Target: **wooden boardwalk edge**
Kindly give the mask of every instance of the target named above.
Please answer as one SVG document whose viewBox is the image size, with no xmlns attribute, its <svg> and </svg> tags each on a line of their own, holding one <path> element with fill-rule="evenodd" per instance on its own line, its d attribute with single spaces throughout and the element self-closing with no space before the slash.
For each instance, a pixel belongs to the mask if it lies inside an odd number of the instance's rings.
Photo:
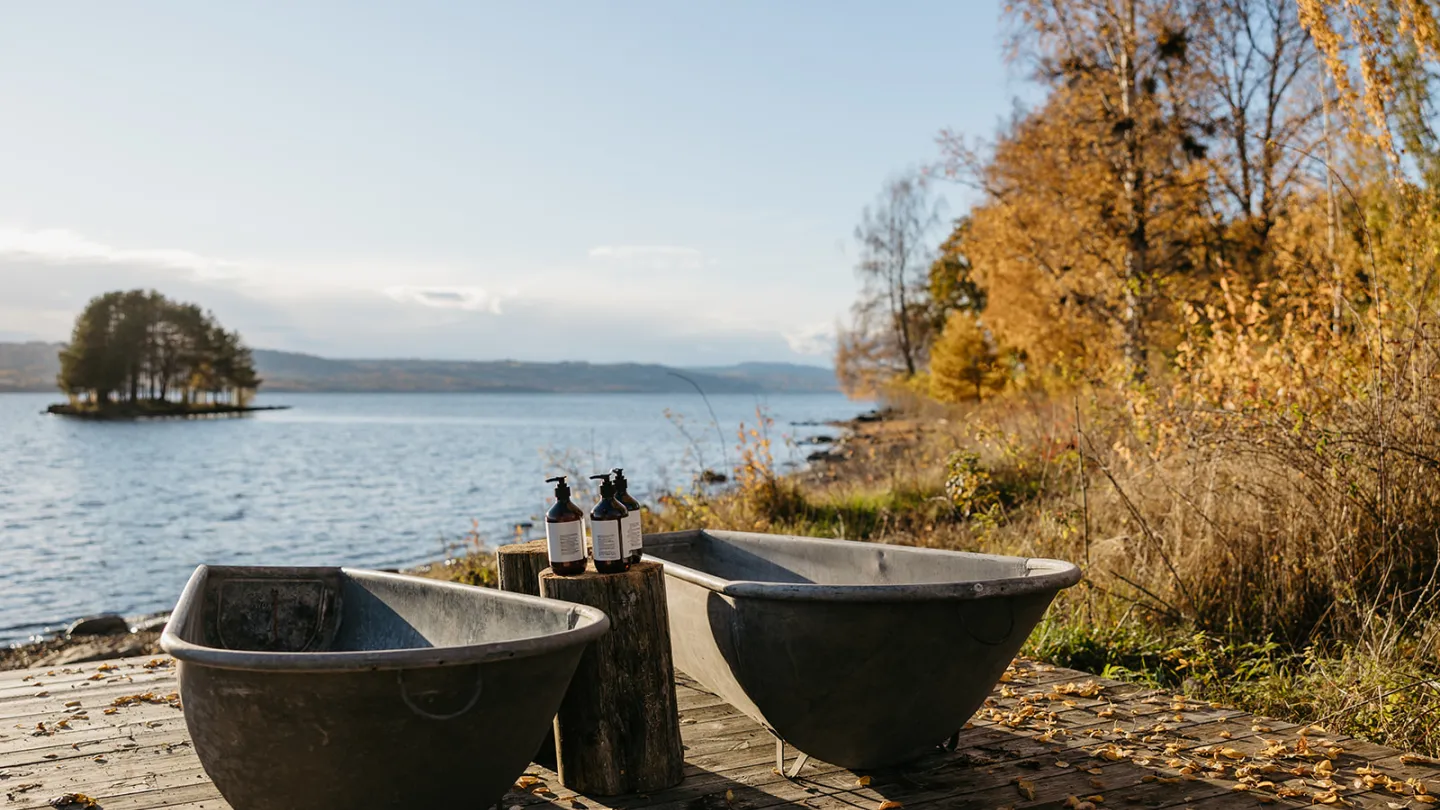
<svg viewBox="0 0 1440 810">
<path fill-rule="evenodd" d="M 565 790 L 554 773 L 534 765 L 501 803 L 502 810 L 550 805 L 568 810 L 744 810 L 799 805 L 821 810 L 917 808 L 1150 807 L 1244 808 L 1266 806 L 1340 806 L 1415 810 L 1437 804 L 1431 793 L 1440 794 L 1440 763 L 1335 734 L 1033 662 L 1017 661 L 961 736 L 956 750 L 936 752 L 903 768 L 860 774 L 813 760 L 795 781 L 775 772 L 773 739 L 763 728 L 682 674 L 676 680 L 685 753 L 685 779 L 678 787 L 648 795 L 595 799 Z M 84 793 L 108 810 L 223 810 L 228 807 L 208 781 L 190 745 L 176 693 L 173 662 L 163 657 L 0 673 L 0 809 L 38 810 L 64 794 Z"/>
</svg>

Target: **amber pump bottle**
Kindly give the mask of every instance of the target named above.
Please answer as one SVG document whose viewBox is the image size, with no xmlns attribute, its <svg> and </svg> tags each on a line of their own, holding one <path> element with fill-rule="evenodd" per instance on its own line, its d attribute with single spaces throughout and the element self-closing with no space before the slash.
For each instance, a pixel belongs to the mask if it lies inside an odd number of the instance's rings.
<svg viewBox="0 0 1440 810">
<path fill-rule="evenodd" d="M 566 576 L 576 576 L 584 573 L 586 568 L 583 510 L 571 501 L 571 491 L 565 476 L 547 479 L 547 483 L 555 483 L 555 503 L 546 514 L 547 553 L 551 569 L 555 574 Z"/>
<path fill-rule="evenodd" d="M 622 468 L 613 468 L 612 473 L 616 487 L 615 497 L 627 510 L 627 516 L 622 522 L 623 551 L 628 565 L 635 565 L 641 561 L 643 538 L 641 522 L 641 506 L 628 492 L 628 481 L 624 475 Z"/>
<path fill-rule="evenodd" d="M 597 572 L 608 574 L 622 573 L 629 568 L 624 555 L 622 524 L 628 513 L 624 505 L 615 499 L 615 487 L 609 474 L 589 476 L 600 481 L 600 497 L 590 514 L 593 559 Z"/>
</svg>

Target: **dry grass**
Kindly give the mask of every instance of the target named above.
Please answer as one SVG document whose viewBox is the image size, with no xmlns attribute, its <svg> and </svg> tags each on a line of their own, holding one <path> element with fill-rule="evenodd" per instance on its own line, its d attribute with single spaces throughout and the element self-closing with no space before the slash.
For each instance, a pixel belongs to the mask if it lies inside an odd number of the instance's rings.
<svg viewBox="0 0 1440 810">
<path fill-rule="evenodd" d="M 1402 748 L 1440 753 L 1437 725 L 1440 618 L 1433 607 L 1440 525 L 1440 362 L 1440 351 L 1422 342 L 1407 357 L 1395 352 L 1368 388 L 1324 397 L 1325 409 L 1303 411 L 1276 400 L 1226 410 L 1179 398 L 1082 390 L 1062 394 L 1016 393 L 977 406 L 941 408 L 930 403 L 883 423 L 859 425 L 843 460 L 787 479 L 754 454 L 739 486 L 717 497 L 688 491 L 669 496 L 653 522 L 657 529 L 712 526 L 1067 559 L 1085 566 L 1085 583 L 1063 594 L 1029 644 L 1032 652 L 1054 662 L 1175 687 L 1290 720 L 1326 718 L 1341 729 Z"/>
</svg>

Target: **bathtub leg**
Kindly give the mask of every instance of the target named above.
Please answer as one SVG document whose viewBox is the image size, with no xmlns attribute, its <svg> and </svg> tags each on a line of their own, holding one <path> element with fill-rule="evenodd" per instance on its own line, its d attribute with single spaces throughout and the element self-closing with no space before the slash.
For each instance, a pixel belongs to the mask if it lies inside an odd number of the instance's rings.
<svg viewBox="0 0 1440 810">
<path fill-rule="evenodd" d="M 799 774 L 801 770 L 808 761 L 810 755 L 801 752 L 788 773 L 789 779 L 795 779 Z"/>
<path fill-rule="evenodd" d="M 776 735 L 776 771 L 788 779 L 795 779 L 808 761 L 809 755 L 801 751 L 788 773 L 785 768 L 785 742 Z"/>
</svg>

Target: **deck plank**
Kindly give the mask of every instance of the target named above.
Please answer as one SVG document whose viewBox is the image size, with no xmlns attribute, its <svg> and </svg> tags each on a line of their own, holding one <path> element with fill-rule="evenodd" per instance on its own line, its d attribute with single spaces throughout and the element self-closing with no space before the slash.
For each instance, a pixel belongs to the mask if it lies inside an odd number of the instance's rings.
<svg viewBox="0 0 1440 810">
<path fill-rule="evenodd" d="M 683 674 L 676 681 L 686 759 L 686 780 L 675 788 L 646 796 L 592 798 L 565 790 L 554 773 L 534 765 L 529 772 L 540 784 L 506 795 L 502 808 L 551 806 L 573 810 L 752 810 L 796 805 L 821 810 L 877 810 L 884 802 L 897 802 L 909 810 L 955 808 L 1124 807 L 1187 807 L 1212 809 L 1301 806 L 1331 799 L 1350 807 L 1418 810 L 1431 806 L 1416 791 L 1440 794 L 1440 768 L 1369 743 L 1060 668 L 1018 661 L 960 737 L 955 751 L 937 751 L 906 767 L 862 774 L 813 760 L 795 781 L 775 771 L 773 738 L 760 726 Z M 170 659 L 145 657 L 105 663 L 0 673 L 0 810 L 40 810 L 63 793 L 86 793 L 108 810 L 229 810 L 203 771 L 190 744 L 181 709 L 166 698 L 178 689 Z M 1252 770 L 1248 791 L 1236 780 Z M 151 695 L 137 703 L 124 698 Z"/>
</svg>

